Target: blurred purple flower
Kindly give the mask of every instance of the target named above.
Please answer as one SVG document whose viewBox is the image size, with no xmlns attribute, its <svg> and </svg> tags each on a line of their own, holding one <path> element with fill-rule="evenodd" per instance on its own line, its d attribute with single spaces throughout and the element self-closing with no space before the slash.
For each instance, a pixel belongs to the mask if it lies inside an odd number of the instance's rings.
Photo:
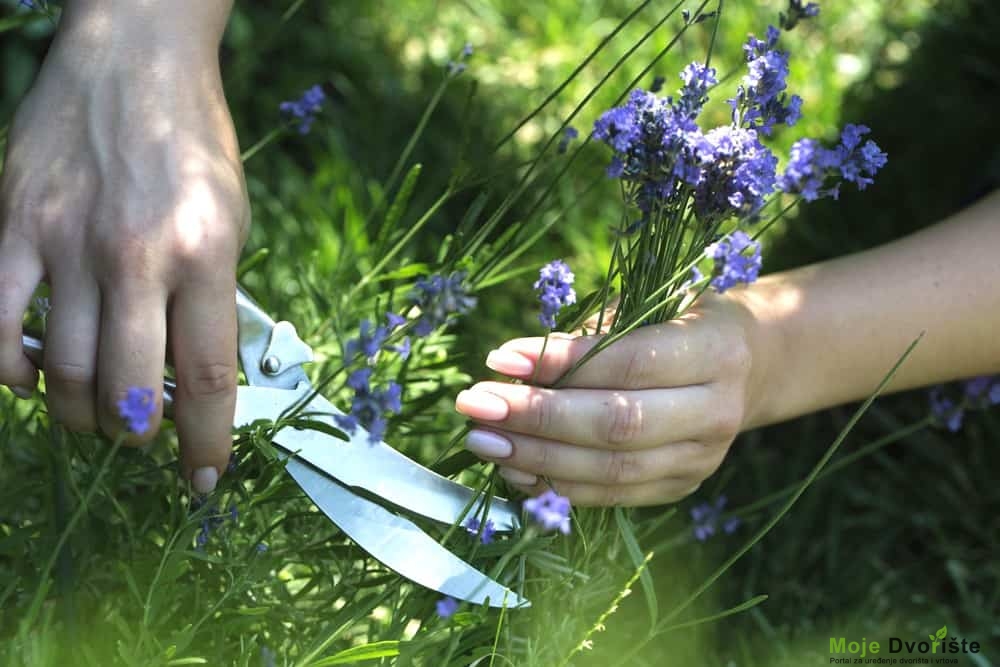
<svg viewBox="0 0 1000 667">
<path fill-rule="evenodd" d="M 155 394 L 153 389 L 142 387 L 131 387 L 127 390 L 125 398 L 118 402 L 119 414 L 126 422 L 128 430 L 139 435 L 144 434 L 149 428 L 149 421 L 156 409 Z"/>
<path fill-rule="evenodd" d="M 487 519 L 480 535 L 480 540 L 482 544 L 489 544 L 493 542 L 493 538 L 496 530 L 492 519 Z M 479 534 L 481 523 L 479 519 L 475 517 L 470 517 L 464 524 L 466 529 L 472 534 Z"/>
<path fill-rule="evenodd" d="M 312 124 L 315 120 L 316 116 L 321 110 L 326 97 L 321 86 L 317 84 L 306 90 L 298 100 L 282 102 L 279 106 L 279 111 L 290 117 L 298 119 L 298 132 L 303 135 L 309 133 Z"/>
<path fill-rule="evenodd" d="M 740 283 L 750 284 L 757 279 L 762 262 L 760 243 L 752 241 L 744 231 L 736 231 L 719 241 L 708 246 L 705 251 L 707 256 L 713 259 L 715 263 L 714 272 L 710 285 L 720 294 Z M 749 256 L 743 253 L 748 249 L 752 250 Z"/>
<path fill-rule="evenodd" d="M 455 599 L 449 596 L 447 596 L 437 601 L 436 606 L 436 612 L 439 617 L 444 618 L 449 618 L 458 610 L 459 602 Z"/>
<path fill-rule="evenodd" d="M 420 315 L 412 329 L 417 336 L 424 337 L 430 334 L 434 329 L 451 321 L 454 315 L 462 315 L 476 306 L 476 297 L 470 296 L 463 282 L 466 276 L 466 272 L 454 272 L 446 277 L 440 274 L 436 274 L 418 279 L 413 290 L 408 297 L 410 302 L 420 310 Z"/>
<path fill-rule="evenodd" d="M 703 542 L 715 535 L 718 529 L 723 510 L 727 502 L 726 496 L 720 495 L 713 503 L 703 502 L 691 508 L 690 513 L 693 523 L 693 534 L 697 540 Z M 731 534 L 737 530 L 741 523 L 738 517 L 730 517 L 722 522 L 721 529 L 726 534 Z"/>
<path fill-rule="evenodd" d="M 567 126 L 564 131 L 557 148 L 557 152 L 561 154 L 565 153 L 570 143 L 579 136 L 578 130 L 571 126 Z"/>
<path fill-rule="evenodd" d="M 934 387 L 929 392 L 929 399 L 931 412 L 934 418 L 951 432 L 956 432 L 960 430 L 964 420 L 964 407 L 946 396 L 945 396 L 943 387 Z"/>
<path fill-rule="evenodd" d="M 814 2 L 809 2 L 803 6 L 802 0 L 789 0 L 788 13 L 784 12 L 780 13 L 780 27 L 785 30 L 790 30 L 794 29 L 800 20 L 811 18 L 818 16 L 820 11 L 819 5 Z"/>
<path fill-rule="evenodd" d="M 566 264 L 561 260 L 556 259 L 541 267 L 538 281 L 533 284 L 541 303 L 541 311 L 539 318 L 542 325 L 550 329 L 556 328 L 556 316 L 562 307 L 576 303 L 576 293 L 572 287 L 575 277 Z"/>
<path fill-rule="evenodd" d="M 524 501 L 523 506 L 537 523 L 545 530 L 557 529 L 564 534 L 570 534 L 570 517 L 571 507 L 569 499 L 559 495 L 554 491 L 550 489 L 535 498 L 531 498 Z"/>
<path fill-rule="evenodd" d="M 397 412 L 401 411 L 401 398 L 402 386 L 392 381 L 384 390 L 374 390 L 370 385 L 372 369 L 366 367 L 353 372 L 348 379 L 348 384 L 355 392 L 349 414 L 333 416 L 335 423 L 343 430 L 350 434 L 354 433 L 359 425 L 363 426 L 368 432 L 370 444 L 376 444 L 383 439 L 387 425 L 386 412 Z"/>
</svg>

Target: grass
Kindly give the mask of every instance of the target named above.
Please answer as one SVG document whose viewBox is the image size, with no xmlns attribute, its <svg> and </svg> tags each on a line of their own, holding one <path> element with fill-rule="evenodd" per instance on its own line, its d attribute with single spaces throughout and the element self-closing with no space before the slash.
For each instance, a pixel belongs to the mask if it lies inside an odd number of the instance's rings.
<svg viewBox="0 0 1000 667">
<path fill-rule="evenodd" d="M 261 432 L 242 434 L 236 470 L 201 507 L 176 480 L 171 431 L 146 450 L 113 449 L 102 440 L 60 432 L 49 424 L 42 402 L 0 398 L 0 662 L 11 665 L 215 665 L 306 664 L 557 665 L 572 652 L 573 665 L 615 665 L 653 628 L 671 629 L 627 659 L 631 665 L 827 665 L 830 636 L 921 637 L 943 625 L 986 646 L 976 667 L 995 664 L 1000 636 L 995 620 L 1000 601 L 1000 495 L 994 482 L 1000 427 L 996 411 L 972 417 L 958 436 L 928 428 L 922 393 L 879 399 L 843 442 L 842 451 L 781 521 L 681 616 L 668 616 L 775 515 L 851 418 L 853 405 L 746 434 L 699 496 L 675 507 L 579 513 L 572 539 L 533 537 L 502 575 L 528 586 L 535 609 L 502 615 L 464 607 L 450 622 L 434 617 L 435 596 L 387 575 L 314 510 L 281 470 Z M 460 3 L 238 3 L 224 46 L 227 93 L 244 147 L 268 135 L 277 125 L 276 105 L 320 79 L 336 90 L 336 101 L 307 138 L 284 134 L 245 165 L 256 222 L 244 257 L 260 259 L 241 279 L 269 311 L 296 323 L 319 355 L 315 378 L 337 367 L 341 344 L 364 318 L 405 295 L 406 267 L 435 266 L 442 246 L 476 202 L 476 190 L 455 192 L 387 265 L 375 273 L 381 240 L 371 212 L 392 210 L 385 185 L 441 76 L 441 67 L 467 39 L 477 46 L 468 73 L 447 88 L 409 162 L 424 165 L 397 228 L 410 229 L 452 180 L 462 155 L 472 171 L 491 175 L 481 219 L 496 213 L 524 172 L 523 165 L 618 59 L 671 5 L 655 1 L 496 156 L 487 149 L 554 88 L 636 4 L 616 1 L 470 2 Z M 793 87 L 806 98 L 803 134 L 821 134 L 847 120 L 867 122 L 892 158 L 886 180 L 865 197 L 814 209 L 773 229 L 767 269 L 834 255 L 903 233 L 959 206 L 986 177 L 993 115 L 988 83 L 996 77 L 989 26 L 1000 26 L 990 4 L 868 1 L 824 4 L 823 21 L 791 35 Z M 387 369 L 407 376 L 407 412 L 394 422 L 392 442 L 420 460 L 431 462 L 463 424 L 449 407 L 455 392 L 483 372 L 484 353 L 507 338 L 536 330 L 527 274 L 482 290 L 479 315 L 423 345 L 413 364 Z M 555 255 L 567 258 L 586 292 L 598 283 L 609 256 L 608 221 L 615 220 L 615 192 L 593 178 L 605 156 L 588 146 L 536 215 L 530 209 L 565 161 L 552 160 L 503 217 L 501 227 L 525 218 L 553 226 L 515 265 L 532 270 Z M 48 25 L 39 21 L 4 34 L 5 81 L 0 110 L 11 111 L 47 40 Z M 771 21 L 782 3 L 728 3 L 720 33 L 719 72 L 736 68 L 743 36 Z M 688 508 L 723 493 L 745 522 L 740 532 L 701 544 L 691 538 Z M 660 37 L 641 47 L 573 122 L 582 130 L 636 78 L 666 40 Z M 641 81 L 646 84 L 703 53 L 709 31 L 693 31 Z M 938 115 L 933 154 L 960 166 L 942 173 L 914 148 L 926 118 L 911 111 L 919 101 Z M 452 539 L 453 548 L 482 568 L 496 567 L 510 544 L 484 546 Z M 975 132 L 944 122 L 960 108 Z M 194 547 L 206 519 L 213 527 L 203 551 Z M 368 274 L 372 282 L 345 305 L 345 297 Z M 483 468 L 463 472 L 468 482 L 486 482 Z"/>
</svg>

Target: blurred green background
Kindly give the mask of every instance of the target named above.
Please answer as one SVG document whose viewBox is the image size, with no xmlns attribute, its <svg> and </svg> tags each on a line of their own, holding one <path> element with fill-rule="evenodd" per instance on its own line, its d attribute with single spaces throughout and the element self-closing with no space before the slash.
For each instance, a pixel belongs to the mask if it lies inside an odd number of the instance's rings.
<svg viewBox="0 0 1000 667">
<path fill-rule="evenodd" d="M 289 318 L 313 319 L 317 305 L 300 280 L 305 265 L 315 282 L 334 272 L 350 228 L 364 220 L 450 58 L 468 41 L 476 50 L 459 85 L 452 86 L 413 156 L 426 167 L 412 211 L 424 210 L 447 182 L 460 154 L 479 172 L 493 174 L 491 207 L 516 183 L 515 167 L 541 145 L 615 61 L 672 3 L 655 1 L 548 109 L 518 131 L 511 149 L 495 157 L 489 149 L 522 115 L 539 103 L 636 3 L 613 0 L 515 0 L 318 2 L 238 2 L 222 50 L 227 94 L 243 147 L 250 146 L 278 125 L 277 105 L 319 81 L 334 98 L 308 136 L 289 134 L 246 163 L 255 223 L 246 254 L 267 247 L 271 255 L 244 280 L 266 307 Z M 816 485 L 781 524 L 721 582 L 706 613 L 766 592 L 766 604 L 692 634 L 676 633 L 647 653 L 647 663 L 720 665 L 825 664 L 829 636 L 924 635 L 941 625 L 988 647 L 979 665 L 998 664 L 1000 593 L 1000 423 L 996 410 L 970 418 L 961 434 L 922 430 Z M 986 0 L 858 0 L 822 3 L 821 16 L 782 38 L 793 59 L 789 89 L 804 96 L 804 120 L 774 142 L 784 149 L 802 135 L 832 137 L 844 122 L 866 123 L 891 160 L 871 190 L 809 207 L 775 227 L 765 246 L 765 270 L 773 271 L 869 247 L 934 222 L 1000 184 L 1000 6 Z M 704 487 L 705 498 L 723 489 L 733 506 L 742 505 L 802 478 L 850 416 L 853 405 L 743 435 L 722 468 Z M 587 188 L 607 158 L 598 147 L 588 147 L 552 196 L 564 217 L 523 264 L 532 271 L 549 258 L 562 257 L 576 270 L 581 292 L 597 285 L 608 262 L 608 228 L 617 221 L 617 193 L 610 182 Z M 480 316 L 468 319 L 456 333 L 466 372 L 479 378 L 486 352 L 513 335 L 537 334 L 528 273 L 517 290 L 506 284 L 480 294 Z M 38 18 L 18 30 L 0 33 L 0 122 L 8 120 L 45 53 L 53 27 Z M 785 2 L 726 2 L 713 62 L 723 74 L 737 69 L 746 33 L 761 33 Z M 845 454 L 923 416 L 928 409 L 924 391 L 881 399 L 845 443 Z M 686 592 L 670 585 L 706 574 L 736 545 L 731 537 L 697 547 L 698 560 L 653 562 L 652 570 L 665 604 Z M 635 55 L 572 123 L 585 134 L 600 111 L 610 106 L 679 26 L 674 20 Z M 656 75 L 666 76 L 669 91 L 684 63 L 705 56 L 710 23 L 690 32 L 639 84 L 649 86 Z M 635 594 L 611 620 L 581 664 L 606 664 L 628 641 L 629 614 L 643 605 Z M 452 201 L 412 253 L 416 259 L 433 259 L 438 239 L 454 228 L 472 196 Z M 720 96 L 707 110 L 719 122 L 728 110 Z M 0 2 L 0 21 L 16 16 L 15 1 Z M 524 202 L 510 214 L 513 220 L 528 209 Z"/>
</svg>

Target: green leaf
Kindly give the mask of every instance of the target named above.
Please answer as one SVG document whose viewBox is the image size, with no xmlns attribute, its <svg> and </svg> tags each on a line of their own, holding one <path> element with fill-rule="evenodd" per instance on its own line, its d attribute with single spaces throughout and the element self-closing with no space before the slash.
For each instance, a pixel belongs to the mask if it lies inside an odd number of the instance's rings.
<svg viewBox="0 0 1000 667">
<path fill-rule="evenodd" d="M 40 15 L 32 12 L 28 12 L 1 19 L 0 20 L 0 33 L 5 32 L 19 28 L 39 18 Z"/>
<path fill-rule="evenodd" d="M 944 639 L 947 635 L 947 626 L 942 626 L 936 633 L 937 638 L 940 639 Z"/>
<path fill-rule="evenodd" d="M 626 514 L 626 510 L 620 507 L 614 507 L 615 520 L 633 565 L 638 568 L 644 563 L 645 556 L 642 552 L 631 521 Z M 653 580 L 648 568 L 642 568 L 640 576 L 640 581 L 650 617 L 650 627 L 655 627 L 658 620 L 658 603 Z"/>
<path fill-rule="evenodd" d="M 391 234 L 407 208 L 413 193 L 416 184 L 422 171 L 422 164 L 416 163 L 409 170 L 381 226 L 377 247 L 382 248 Z"/>
<path fill-rule="evenodd" d="M 269 257 L 270 252 L 269 248 L 265 247 L 259 249 L 246 259 L 241 262 L 237 269 L 237 280 L 241 279 L 249 272 Z"/>
<path fill-rule="evenodd" d="M 385 657 L 391 657 L 399 655 L 399 640 L 387 640 L 354 647 L 340 652 L 332 656 L 308 664 L 312 667 L 325 667 L 332 665 L 348 664 L 361 661 L 379 659 Z"/>
</svg>

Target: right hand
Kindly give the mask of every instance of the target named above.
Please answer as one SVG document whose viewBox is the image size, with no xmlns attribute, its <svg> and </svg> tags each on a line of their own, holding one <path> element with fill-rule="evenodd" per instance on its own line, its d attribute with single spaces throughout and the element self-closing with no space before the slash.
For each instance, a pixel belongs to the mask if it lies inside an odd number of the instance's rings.
<svg viewBox="0 0 1000 667">
<path fill-rule="evenodd" d="M 172 34 L 173 25 L 155 24 L 147 14 L 130 26 L 128 11 L 119 6 L 101 16 L 95 8 L 101 2 L 69 6 L 56 40 L 31 91 L 22 102 L 11 125 L 4 168 L 0 178 L 0 381 L 23 395 L 35 386 L 38 373 L 21 351 L 22 318 L 38 283 L 45 279 L 52 293 L 45 335 L 46 392 L 51 417 L 73 430 L 121 434 L 124 426 L 116 405 L 129 387 L 152 387 L 160 395 L 168 341 L 177 378 L 174 415 L 181 444 L 182 470 L 198 490 L 210 490 L 228 464 L 237 377 L 235 290 L 236 264 L 249 227 L 249 208 L 237 141 L 222 89 L 217 60 L 217 35 Z M 162 409 L 158 398 L 157 411 L 144 435 L 129 434 L 127 444 L 139 444 L 156 434 Z"/>
</svg>

